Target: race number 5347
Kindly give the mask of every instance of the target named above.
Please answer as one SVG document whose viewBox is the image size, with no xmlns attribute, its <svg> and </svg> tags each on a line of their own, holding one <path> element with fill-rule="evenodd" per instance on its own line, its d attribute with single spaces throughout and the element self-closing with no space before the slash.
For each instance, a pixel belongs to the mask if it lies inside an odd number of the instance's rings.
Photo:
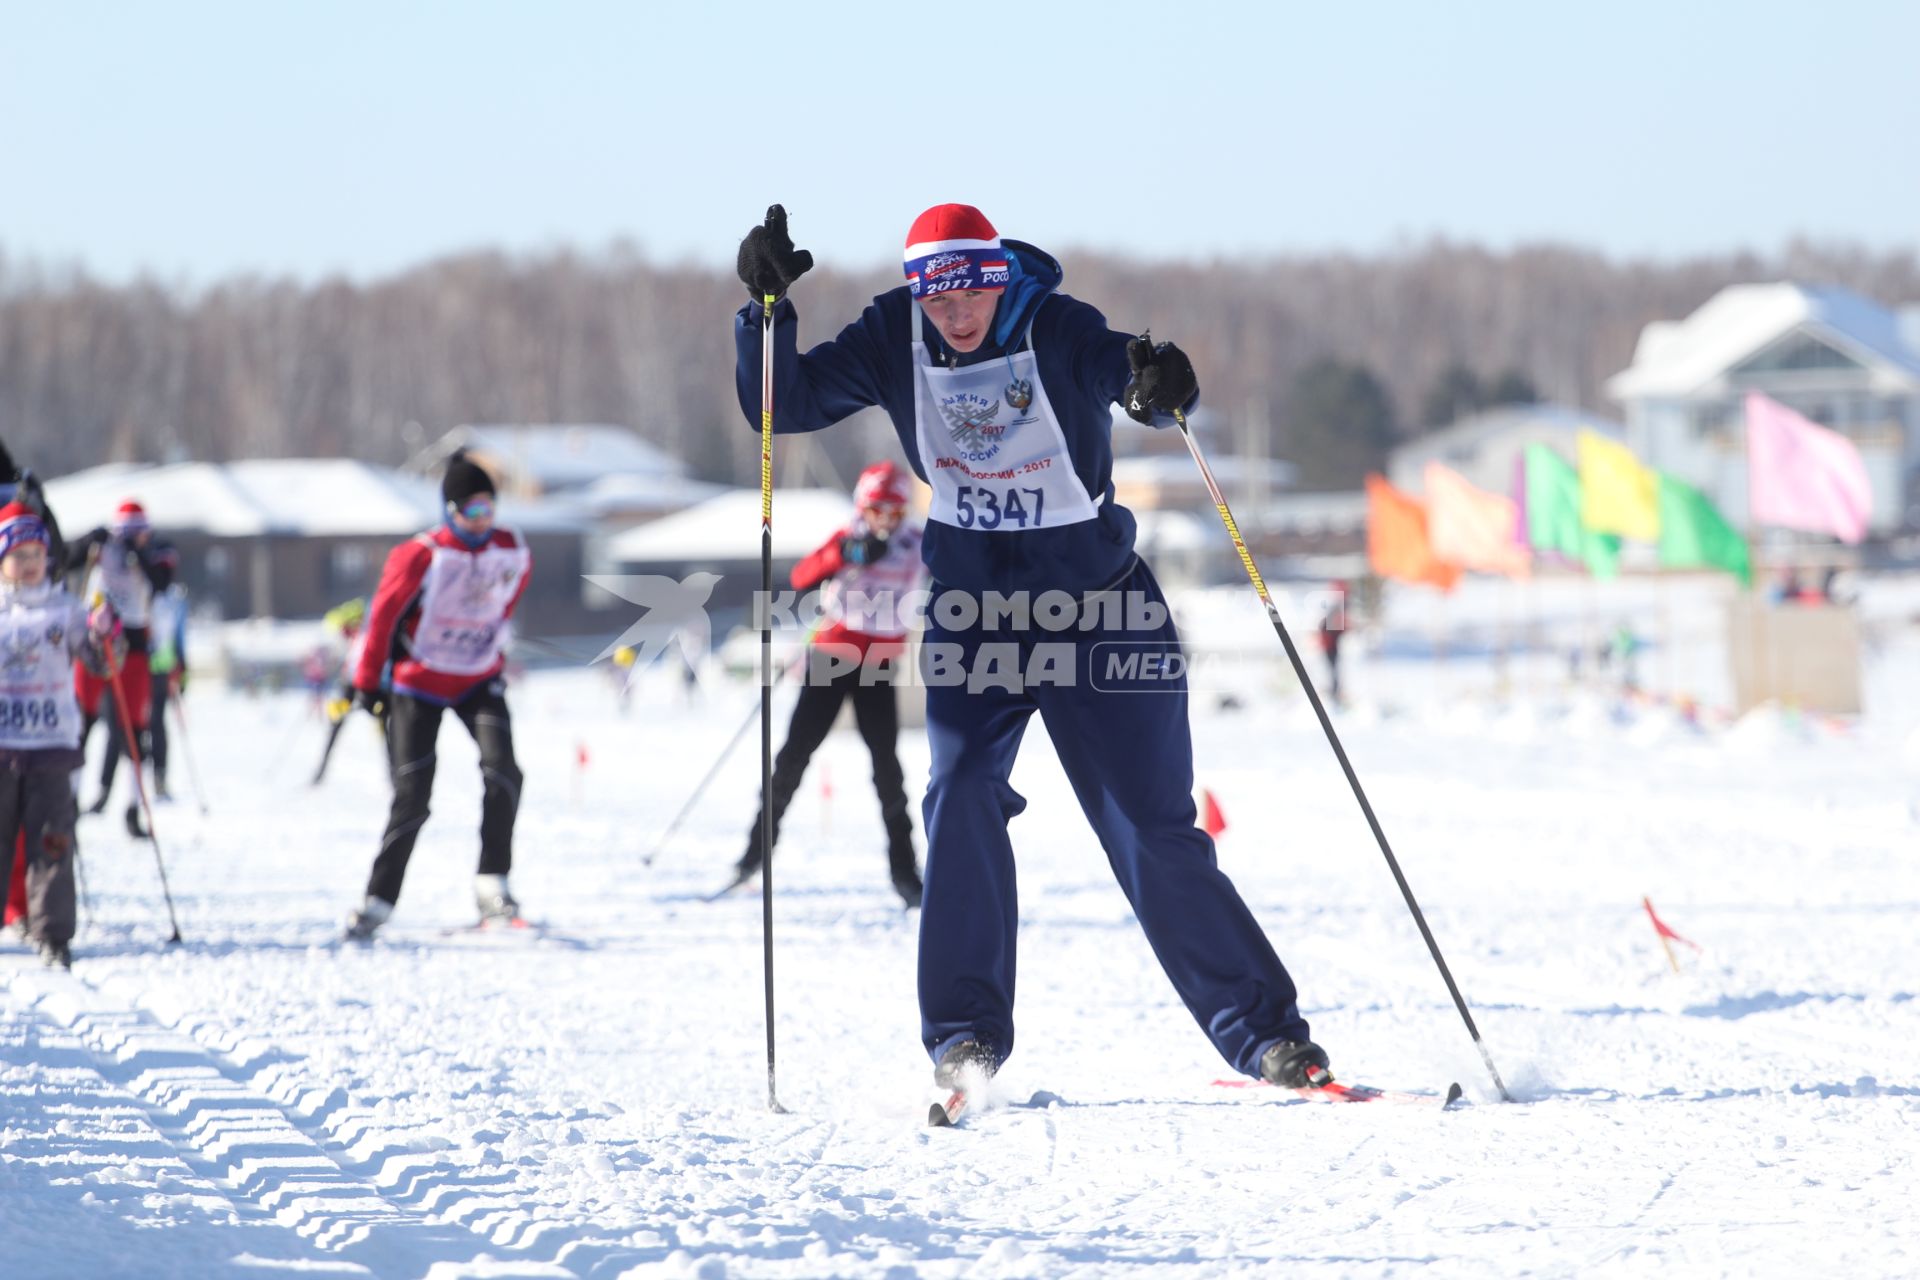
<svg viewBox="0 0 1920 1280">
<path fill-rule="evenodd" d="M 1026 529 L 1042 527 L 1044 520 L 1044 490 L 1039 488 L 1001 487 L 978 485 L 962 485 L 957 488 L 955 499 L 955 523 L 961 527 L 988 530 L 1005 527 Z"/>
</svg>

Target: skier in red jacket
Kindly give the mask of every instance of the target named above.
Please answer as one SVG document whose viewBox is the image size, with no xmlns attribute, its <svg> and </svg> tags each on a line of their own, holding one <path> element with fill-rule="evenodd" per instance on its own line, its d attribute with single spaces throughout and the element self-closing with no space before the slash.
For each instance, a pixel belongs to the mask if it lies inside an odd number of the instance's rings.
<svg viewBox="0 0 1920 1280">
<path fill-rule="evenodd" d="M 856 518 L 796 566 L 790 580 L 798 591 L 822 587 L 821 609 L 826 622 L 810 640 L 806 674 L 785 742 L 775 759 L 772 778 L 773 824 L 776 841 L 780 822 L 814 753 L 822 745 L 845 699 L 852 699 L 856 724 L 870 752 L 887 840 L 891 884 L 908 908 L 920 906 L 923 888 L 915 852 L 903 771 L 897 756 L 898 714 L 896 695 L 887 664 L 898 664 L 906 651 L 905 598 L 923 583 L 919 530 L 905 525 L 909 479 L 892 461 L 866 467 L 855 486 Z M 762 842 L 763 815 L 757 814 L 729 889 L 745 883 L 762 868 L 765 853 Z"/>
<path fill-rule="evenodd" d="M 476 895 L 483 923 L 518 920 L 520 910 L 508 887 L 512 834 L 523 777 L 514 756 L 502 671 L 511 615 L 531 573 L 529 550 L 515 532 L 495 525 L 495 485 L 485 471 L 458 450 L 450 460 L 442 488 L 445 514 L 441 526 L 398 545 L 389 555 L 367 619 L 365 637 L 352 678 L 355 704 L 379 715 L 385 709 L 393 797 L 389 819 L 361 906 L 348 918 L 347 937 L 366 941 L 391 916 L 419 830 L 426 820 L 436 762 L 435 746 L 443 712 L 451 708 L 479 746 L 484 791 Z M 392 661 L 391 692 L 382 692 L 382 671 Z"/>
</svg>

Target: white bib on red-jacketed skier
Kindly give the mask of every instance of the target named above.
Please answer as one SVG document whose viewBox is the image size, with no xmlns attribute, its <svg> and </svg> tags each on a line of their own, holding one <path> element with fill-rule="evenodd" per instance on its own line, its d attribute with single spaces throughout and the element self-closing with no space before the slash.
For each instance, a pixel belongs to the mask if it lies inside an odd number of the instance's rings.
<svg viewBox="0 0 1920 1280">
<path fill-rule="evenodd" d="M 136 629 L 149 627 L 153 594 L 152 584 L 138 561 L 133 545 L 116 537 L 111 537 L 101 546 L 101 553 L 86 587 L 85 595 L 90 601 L 98 592 L 111 604 L 125 628 Z"/>
<path fill-rule="evenodd" d="M 419 619 L 411 640 L 411 658 L 433 671 L 462 676 L 483 675 L 501 658 L 509 639 L 505 615 L 530 567 L 530 555 L 524 546 L 489 545 L 477 552 L 436 545 L 421 590 Z"/>
<path fill-rule="evenodd" d="M 0 748 L 19 751 L 78 747 L 80 739 L 80 715 L 74 691 L 73 656 L 86 627 L 86 610 L 64 590 L 44 584 L 34 587 L 0 588 Z"/>
<path fill-rule="evenodd" d="M 920 555 L 922 535 L 917 528 L 902 526 L 888 541 L 886 554 L 873 564 L 844 566 L 821 587 L 820 611 L 823 622 L 878 639 L 900 640 L 907 632 L 907 600 L 925 575 Z M 856 538 L 864 534 L 865 526 L 857 522 L 850 532 Z"/>
<path fill-rule="evenodd" d="M 916 303 L 912 362 L 915 373 L 916 440 L 925 475 L 932 490 L 929 518 L 952 526 L 990 532 L 1010 532 L 1062 526 L 1096 519 L 1098 504 L 1076 475 L 1064 434 L 1039 377 L 1030 332 L 1024 350 L 968 366 L 950 369 L 933 364 L 919 326 L 923 318 Z"/>
</svg>

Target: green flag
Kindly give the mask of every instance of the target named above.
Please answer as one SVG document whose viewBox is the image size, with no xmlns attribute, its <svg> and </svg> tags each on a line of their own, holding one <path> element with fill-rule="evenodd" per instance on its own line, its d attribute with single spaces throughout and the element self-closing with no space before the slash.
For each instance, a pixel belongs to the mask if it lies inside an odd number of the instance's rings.
<svg viewBox="0 0 1920 1280">
<path fill-rule="evenodd" d="M 1752 576 L 1748 546 L 1702 492 L 1661 472 L 1658 477 L 1658 501 L 1660 517 L 1658 560 L 1663 567 L 1682 568 L 1704 567 L 1721 569 L 1735 574 L 1743 585 L 1751 585 Z"/>
<path fill-rule="evenodd" d="M 1522 459 L 1521 501 L 1524 509 L 1522 528 L 1529 544 L 1538 552 L 1555 553 L 1586 566 L 1594 578 L 1609 578 L 1616 575 L 1620 540 L 1616 535 L 1595 533 L 1583 525 L 1580 477 L 1574 466 L 1545 444 L 1527 444 Z"/>
</svg>

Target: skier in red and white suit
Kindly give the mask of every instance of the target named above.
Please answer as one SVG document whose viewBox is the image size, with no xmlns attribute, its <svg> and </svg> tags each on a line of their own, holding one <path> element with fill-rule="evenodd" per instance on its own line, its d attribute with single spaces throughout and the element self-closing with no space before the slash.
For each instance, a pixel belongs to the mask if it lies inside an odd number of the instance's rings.
<svg viewBox="0 0 1920 1280">
<path fill-rule="evenodd" d="M 822 588 L 821 611 L 826 624 L 811 638 L 803 687 L 771 774 L 774 835 L 815 751 L 822 745 L 845 699 L 852 699 L 856 725 L 870 751 L 888 846 L 890 880 L 906 907 L 920 906 L 923 888 L 913 843 L 909 803 L 897 754 L 898 712 L 893 679 L 885 664 L 898 663 L 906 651 L 906 598 L 924 583 L 919 530 L 904 524 L 910 481 L 906 472 L 891 462 L 879 462 L 862 471 L 854 491 L 856 518 L 795 567 L 790 582 L 799 590 Z M 762 815 L 756 815 L 746 850 L 736 867 L 734 885 L 745 883 L 763 866 Z"/>
<path fill-rule="evenodd" d="M 494 525 L 495 487 L 491 477 L 461 451 L 451 458 L 442 488 L 445 516 L 441 526 L 402 543 L 389 555 L 368 616 L 364 641 L 352 677 L 355 704 L 376 713 L 384 702 L 393 797 L 389 820 L 361 905 L 348 919 L 349 938 L 368 939 L 391 915 L 420 828 L 426 820 L 436 762 L 435 746 L 443 712 L 451 708 L 479 746 L 484 792 L 476 894 L 483 921 L 516 919 L 520 912 L 506 882 L 512 861 L 511 840 L 523 777 L 514 756 L 503 672 L 510 618 L 531 574 L 531 554 L 516 532 Z M 381 691 L 382 669 L 392 660 L 391 692 Z"/>
</svg>

